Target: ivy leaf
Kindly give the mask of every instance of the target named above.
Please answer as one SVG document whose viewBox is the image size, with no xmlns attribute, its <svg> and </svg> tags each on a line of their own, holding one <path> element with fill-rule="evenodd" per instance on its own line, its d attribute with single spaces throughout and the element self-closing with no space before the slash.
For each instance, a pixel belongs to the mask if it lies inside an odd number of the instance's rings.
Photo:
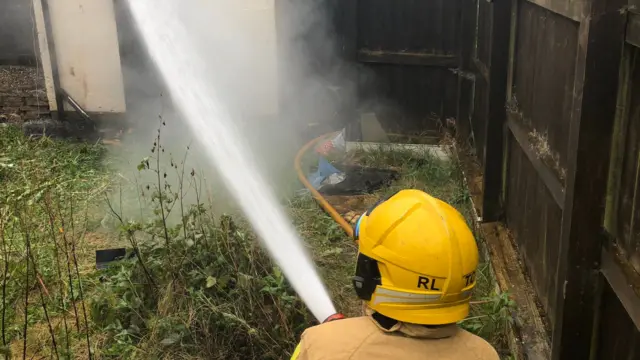
<svg viewBox="0 0 640 360">
<path fill-rule="evenodd" d="M 179 341 L 181 337 L 179 334 L 175 333 L 171 334 L 167 337 L 168 338 L 163 339 L 160 343 L 165 346 L 168 346 L 174 344 Z"/>
<path fill-rule="evenodd" d="M 206 288 L 210 288 L 217 284 L 217 279 L 215 277 L 209 276 L 206 280 Z"/>
</svg>

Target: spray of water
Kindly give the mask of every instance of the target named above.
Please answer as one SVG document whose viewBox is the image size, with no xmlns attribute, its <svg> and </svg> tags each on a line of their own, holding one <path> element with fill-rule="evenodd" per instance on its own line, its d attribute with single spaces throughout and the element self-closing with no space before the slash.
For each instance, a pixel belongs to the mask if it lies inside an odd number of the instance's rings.
<svg viewBox="0 0 640 360">
<path fill-rule="evenodd" d="M 178 5 L 186 6 L 181 0 L 129 0 L 130 9 L 149 53 L 167 85 L 174 102 L 205 151 L 211 163 L 218 169 L 223 181 L 250 221 L 272 257 L 279 265 L 293 287 L 317 319 L 321 321 L 336 312 L 328 294 L 293 227 L 280 206 L 272 190 L 267 186 L 240 134 L 230 114 L 219 100 L 215 90 L 202 74 L 210 72 L 197 45 L 192 39 L 185 24 L 177 15 Z M 197 6 L 199 2 L 190 0 L 188 6 Z"/>
</svg>

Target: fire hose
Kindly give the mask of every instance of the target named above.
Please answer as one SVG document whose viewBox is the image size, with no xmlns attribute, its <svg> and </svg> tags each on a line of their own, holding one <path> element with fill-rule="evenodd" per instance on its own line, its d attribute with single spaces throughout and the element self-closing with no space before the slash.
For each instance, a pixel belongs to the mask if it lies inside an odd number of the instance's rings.
<svg viewBox="0 0 640 360">
<path fill-rule="evenodd" d="M 312 140 L 303 146 L 298 152 L 294 161 L 294 166 L 298 177 L 302 184 L 309 190 L 313 197 L 323 209 L 325 211 L 338 223 L 348 236 L 353 237 L 353 229 L 349 222 L 342 217 L 338 212 L 312 185 L 307 179 L 301 167 L 301 160 L 305 153 L 312 147 L 326 137 L 337 134 L 337 131 L 332 133 L 324 134 Z"/>
<path fill-rule="evenodd" d="M 301 164 L 302 158 L 307 151 L 323 139 L 331 135 L 337 134 L 336 132 L 322 135 L 310 141 L 301 148 L 296 155 L 294 162 L 294 166 L 298 177 L 302 184 L 309 190 L 313 197 L 323 209 L 326 212 L 331 216 L 333 220 L 337 222 L 347 235 L 351 237 L 353 236 L 353 229 L 349 222 L 343 218 L 333 206 L 315 189 L 307 179 L 302 169 Z M 346 318 L 340 313 L 336 313 L 325 319 L 322 323 L 325 323 Z"/>
</svg>

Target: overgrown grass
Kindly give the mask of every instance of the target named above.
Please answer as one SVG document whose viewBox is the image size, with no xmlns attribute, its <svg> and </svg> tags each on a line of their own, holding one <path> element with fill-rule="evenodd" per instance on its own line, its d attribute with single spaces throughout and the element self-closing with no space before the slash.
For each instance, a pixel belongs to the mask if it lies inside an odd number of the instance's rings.
<svg viewBox="0 0 640 360">
<path fill-rule="evenodd" d="M 185 167 L 183 155 L 179 161 L 164 152 L 159 134 L 148 158 L 142 159 L 138 169 L 155 179 L 130 190 L 114 178 L 104 164 L 104 148 L 96 145 L 26 139 L 18 129 L 0 127 L 0 236 L 2 303 L 2 339 L 0 354 L 17 358 L 236 359 L 287 359 L 303 330 L 315 322 L 304 305 L 292 291 L 283 275 L 266 255 L 249 226 L 242 218 L 216 214 L 197 171 Z M 333 220 L 321 210 L 309 195 L 289 198 L 288 208 L 293 220 L 307 244 L 338 308 L 347 315 L 359 315 L 361 310 L 350 284 L 357 248 Z M 402 188 L 410 187 L 424 189 L 454 205 L 470 217 L 469 199 L 456 164 L 439 162 L 435 157 L 417 160 L 408 153 L 380 152 L 376 153 L 352 153 L 344 160 L 374 166 L 396 166 L 403 176 L 400 181 L 365 200 L 371 201 Z M 493 294 L 493 281 L 487 265 L 483 261 L 473 313 L 462 325 L 502 348 L 507 298 Z M 95 270 L 93 250 L 119 246 L 123 244 L 129 248 L 132 256 L 114 263 L 106 270 Z M 123 202 L 142 204 L 144 217 L 129 217 L 122 213 Z M 110 230 L 99 229 L 106 213 L 113 219 Z M 123 198 L 132 193 L 138 194 L 140 201 Z"/>
<path fill-rule="evenodd" d="M 104 148 L 95 145 L 27 139 L 16 128 L 0 128 L 0 175 L 3 187 L 0 217 L 2 268 L 2 344 L 0 358 L 125 358 L 280 359 L 291 353 L 300 333 L 313 322 L 306 308 L 292 291 L 283 275 L 262 250 L 250 228 L 242 219 L 213 213 L 198 174 L 166 154 L 158 137 L 148 158 L 142 160 L 137 170 L 150 174 L 157 180 L 136 190 L 124 189 L 103 164 Z M 101 271 L 95 270 L 93 251 L 98 248 L 117 247 L 125 243 L 133 255 Z M 121 194 L 139 193 L 142 213 L 152 215 L 142 220 L 123 216 Z M 105 207 L 116 221 L 110 232 L 99 229 Z M 179 180 L 172 185 L 166 181 L 168 172 L 178 173 Z M 195 203 L 184 202 L 188 192 L 195 193 Z"/>
<path fill-rule="evenodd" d="M 33 140 L 25 138 L 19 128 L 0 127 L 0 180 L 2 188 L 0 192 L 0 237 L 2 302 L 0 354 L 8 357 L 12 354 L 24 353 L 46 357 L 56 348 L 59 357 L 68 357 L 73 343 L 87 345 L 86 307 L 82 299 L 84 291 L 79 280 L 85 270 L 86 255 L 78 245 L 83 242 L 92 201 L 107 188 L 109 181 L 101 162 L 104 152 L 100 146 L 53 141 L 47 138 Z"/>
<path fill-rule="evenodd" d="M 155 174 L 157 181 L 154 185 L 146 185 L 140 195 L 149 199 L 155 217 L 139 222 L 124 218 L 114 210 L 113 215 L 119 220 L 121 234 L 125 237 L 136 256 L 114 266 L 100 278 L 92 303 L 92 314 L 96 327 L 103 335 L 101 356 L 123 358 L 152 358 L 245 359 L 250 358 L 279 359 L 294 349 L 296 340 L 311 320 L 306 307 L 293 292 L 279 269 L 275 267 L 260 246 L 258 240 L 244 221 L 227 215 L 215 216 L 211 208 L 211 199 L 207 199 L 195 170 L 184 168 L 183 163 L 168 159 L 169 167 L 162 167 L 164 151 L 159 136 L 152 149 L 152 155 L 141 162 L 137 169 Z M 177 172 L 180 180 L 177 185 L 165 182 L 168 170 Z M 188 204 L 183 202 L 188 190 L 195 192 L 196 203 Z M 176 213 L 181 220 L 174 226 L 167 220 Z"/>
</svg>

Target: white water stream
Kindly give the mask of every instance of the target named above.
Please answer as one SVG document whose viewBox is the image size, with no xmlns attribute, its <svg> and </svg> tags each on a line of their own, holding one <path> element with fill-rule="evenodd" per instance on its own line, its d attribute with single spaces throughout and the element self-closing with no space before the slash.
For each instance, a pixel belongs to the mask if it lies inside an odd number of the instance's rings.
<svg viewBox="0 0 640 360">
<path fill-rule="evenodd" d="M 272 257 L 278 264 L 295 290 L 318 320 L 322 321 L 336 312 L 328 294 L 297 234 L 276 198 L 272 189 L 267 186 L 264 178 L 259 172 L 251 153 L 228 111 L 218 98 L 216 89 L 202 75 L 216 70 L 208 68 L 204 56 L 185 25 L 177 15 L 180 6 L 197 6 L 198 1 L 170 0 L 129 0 L 131 12 L 152 59 L 159 70 L 177 108 L 206 153 L 210 163 L 216 167 L 226 186 L 233 195 Z M 221 46 L 221 52 L 226 50 Z"/>
</svg>

